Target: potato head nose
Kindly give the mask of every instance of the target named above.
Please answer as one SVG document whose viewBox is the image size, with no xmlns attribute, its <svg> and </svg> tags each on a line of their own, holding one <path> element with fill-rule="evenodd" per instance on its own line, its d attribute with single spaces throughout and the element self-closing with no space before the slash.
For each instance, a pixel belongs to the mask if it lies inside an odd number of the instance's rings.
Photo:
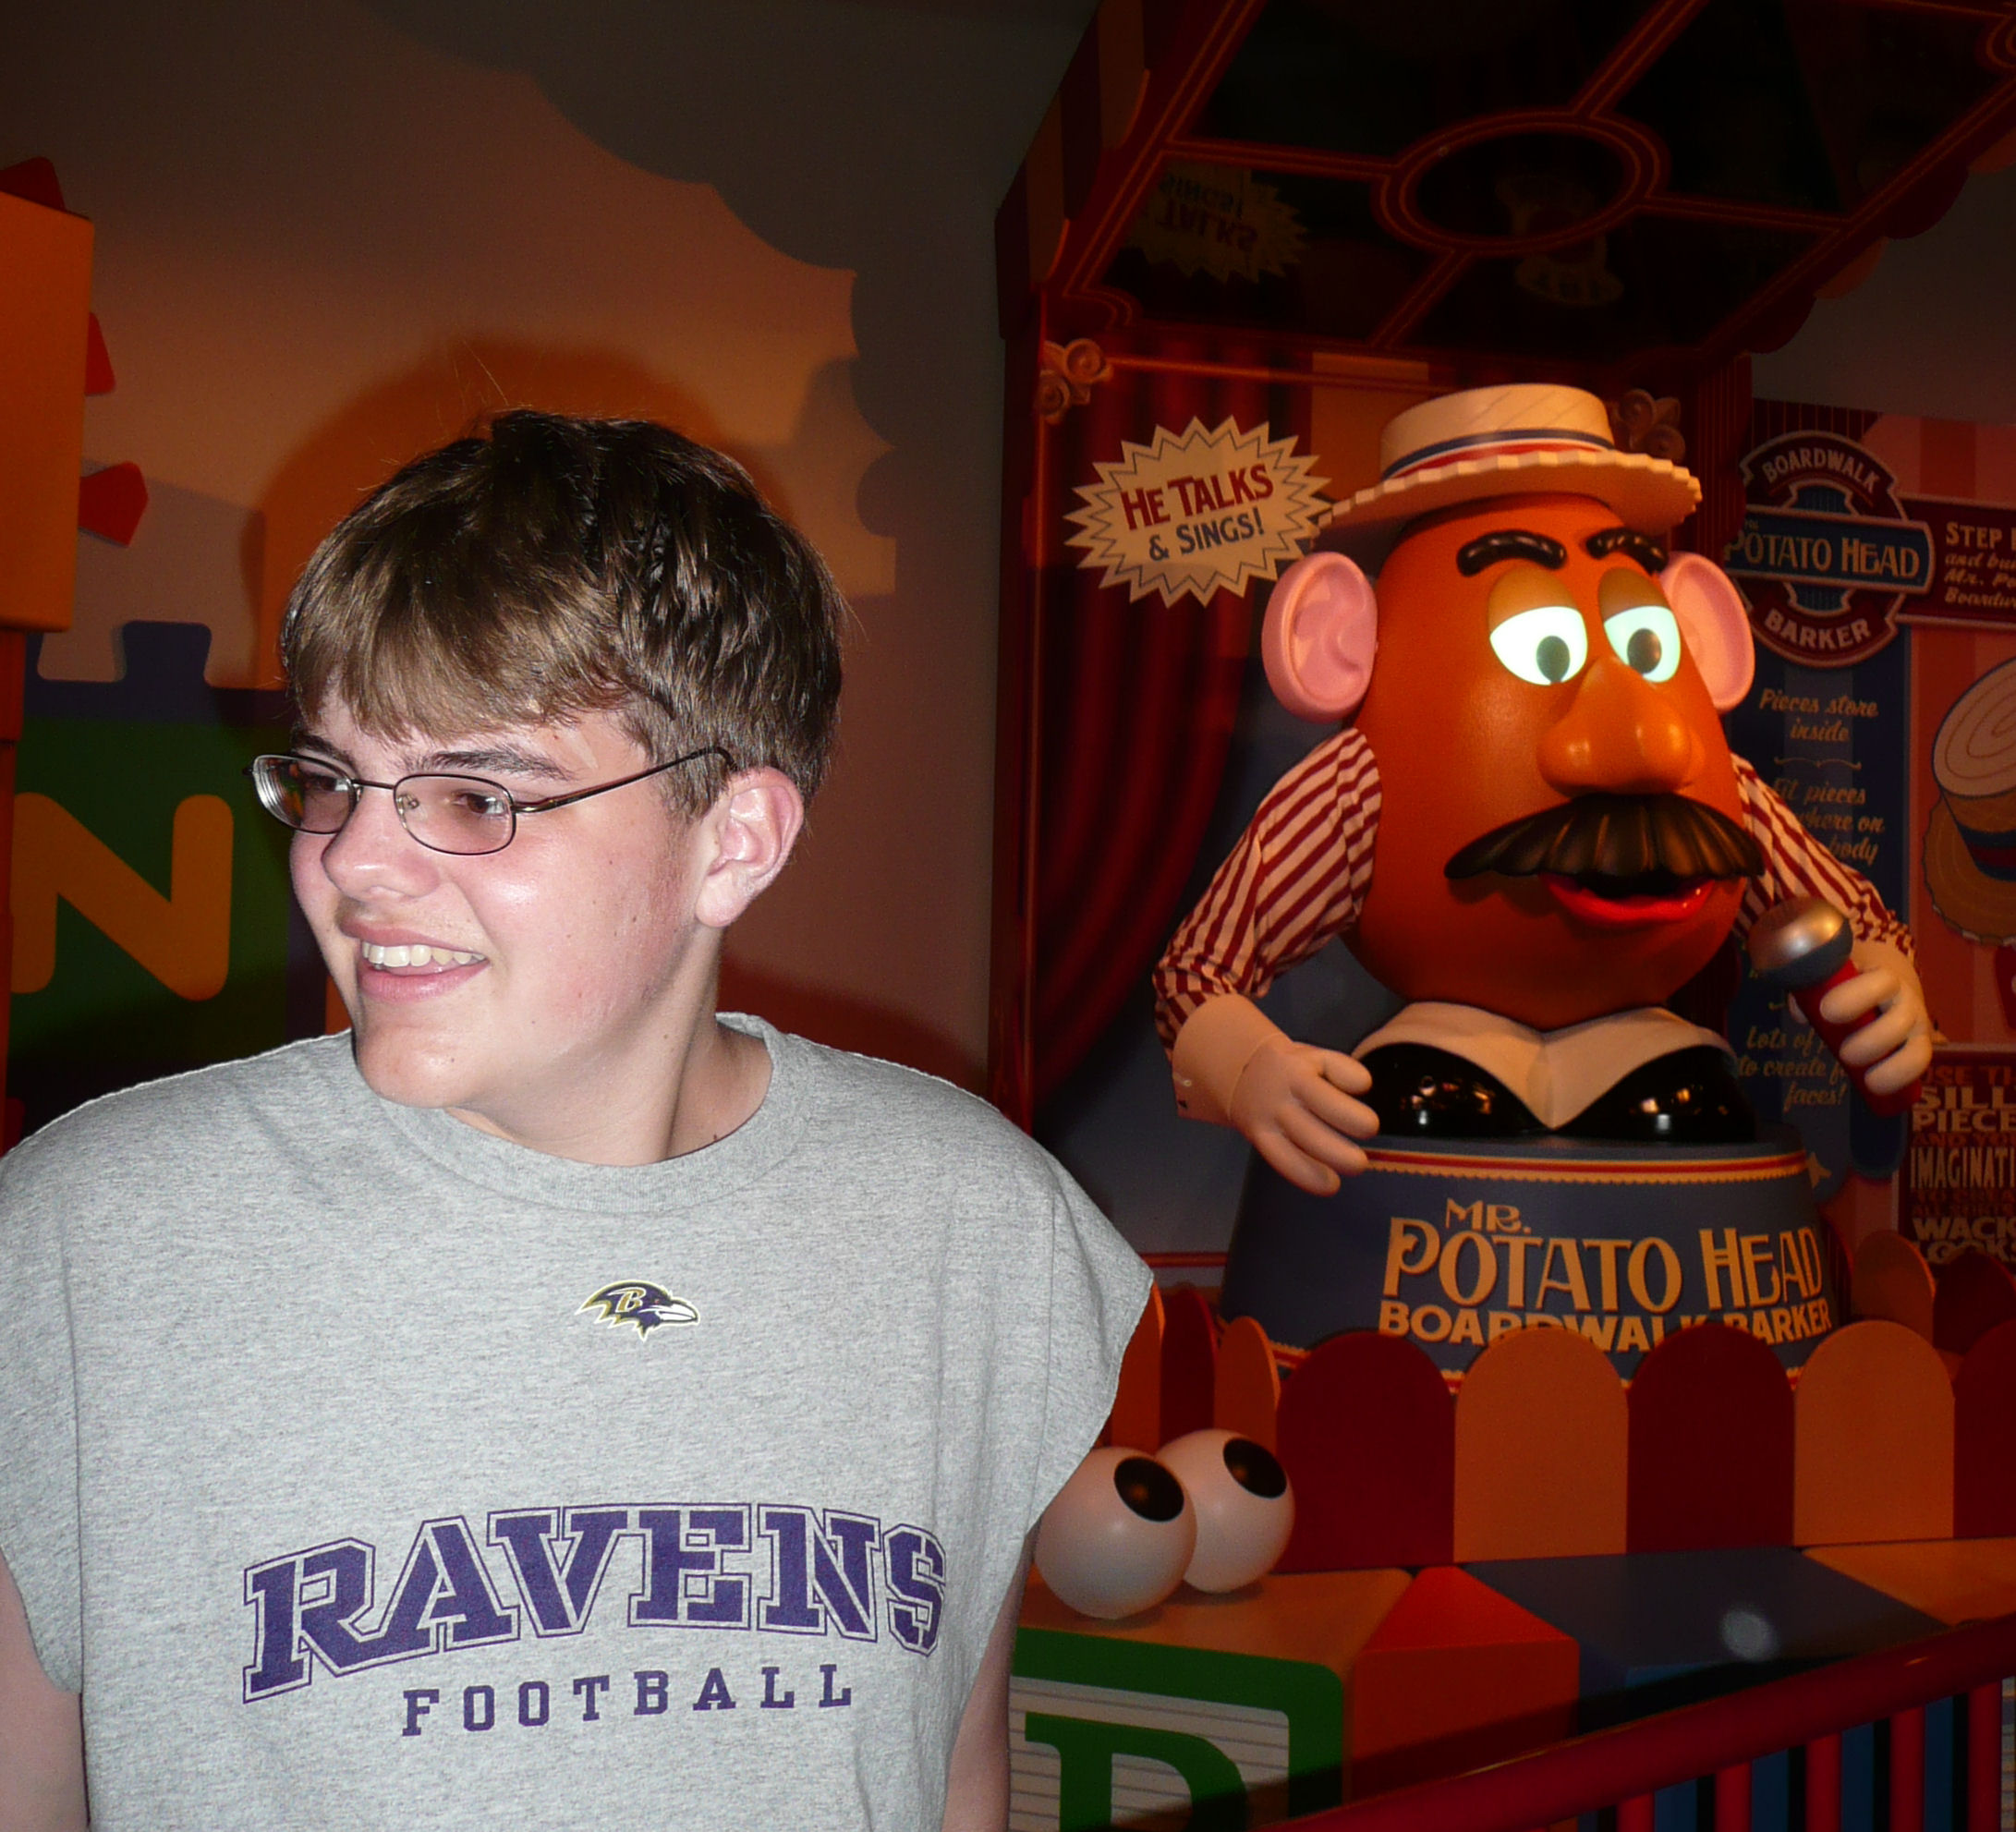
<svg viewBox="0 0 2016 1832">
<path fill-rule="evenodd" d="M 1548 784 L 1568 796 L 1596 791 L 1626 794 L 1675 793 L 1696 775 L 1704 763 L 1701 742 L 1672 700 L 1616 655 L 1603 653 L 1586 668 L 1568 712 L 1542 736 L 1536 761 Z"/>
</svg>

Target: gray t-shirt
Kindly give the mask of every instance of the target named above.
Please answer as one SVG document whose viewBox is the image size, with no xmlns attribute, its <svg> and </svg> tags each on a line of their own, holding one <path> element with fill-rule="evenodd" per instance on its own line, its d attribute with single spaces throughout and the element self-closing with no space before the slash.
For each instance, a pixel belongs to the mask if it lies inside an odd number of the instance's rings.
<svg viewBox="0 0 2016 1832">
<path fill-rule="evenodd" d="M 338 1037 L 112 1096 L 45 1129 L 0 1162 L 0 1541 L 50 1678 L 82 1693 L 94 1826 L 119 1828 L 442 1827 L 935 1827 L 958 1717 L 1026 1535 L 1096 1436 L 1148 1284 L 1145 1268 L 1055 1163 L 980 1102 L 930 1079 L 737 1020 L 772 1056 L 770 1093 L 747 1124 L 706 1150 L 641 1169 L 590 1166 L 544 1156 L 370 1093 Z"/>
</svg>

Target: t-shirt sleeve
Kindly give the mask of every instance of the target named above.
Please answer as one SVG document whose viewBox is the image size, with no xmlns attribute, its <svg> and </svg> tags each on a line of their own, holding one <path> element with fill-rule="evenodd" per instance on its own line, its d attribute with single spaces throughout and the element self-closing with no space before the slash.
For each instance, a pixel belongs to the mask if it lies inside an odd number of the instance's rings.
<svg viewBox="0 0 2016 1832">
<path fill-rule="evenodd" d="M 81 1691 L 81 1615 L 79 1544 L 78 1434 L 68 1306 L 60 1224 L 61 1205 L 30 1171 L 30 1147 L 0 1162 L 0 1552 L 22 1597 L 34 1645 L 49 1680 L 66 1692 Z"/>
<path fill-rule="evenodd" d="M 1148 1268 L 1084 1193 L 1060 1170 L 1051 1223 L 1049 1290 L 1048 1375 L 1042 1431 L 1026 1525 L 1032 1531 L 1045 1508 L 1091 1449 L 1113 1404 L 1122 1359 L 1148 1299 L 1151 1278 Z"/>
</svg>

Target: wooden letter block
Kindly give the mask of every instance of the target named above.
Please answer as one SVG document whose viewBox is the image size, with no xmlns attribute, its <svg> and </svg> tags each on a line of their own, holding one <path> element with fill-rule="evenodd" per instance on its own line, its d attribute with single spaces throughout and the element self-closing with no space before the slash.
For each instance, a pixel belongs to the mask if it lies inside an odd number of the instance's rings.
<svg viewBox="0 0 2016 1832">
<path fill-rule="evenodd" d="M 1208 1597 L 1183 1588 L 1160 1607 L 1119 1623 L 1078 1618 L 1033 1577 L 1024 1605 L 1011 1690 L 1011 1761 L 1017 1826 L 1105 1826 L 1115 1819 L 1258 1826 L 1336 1804 L 1345 1792 L 1349 1701 L 1361 1648 L 1410 1587 L 1406 1572 L 1391 1570 L 1268 1577 L 1242 1592 Z"/>
<path fill-rule="evenodd" d="M 1501 1561 L 1471 1567 L 1472 1574 L 1578 1641 L 1581 1650 L 1581 1729 L 1592 1730 L 1755 1682 L 1795 1667 L 1885 1647 L 1937 1632 L 1937 1623 L 1901 1602 L 1825 1568 L 1789 1547 L 1759 1547 L 1559 1559 Z"/>
<path fill-rule="evenodd" d="M 2003 1537 L 1834 1547 L 1816 1549 L 1806 1556 L 1949 1626 L 2016 1613 L 2016 1538 Z"/>
<path fill-rule="evenodd" d="M 1424 1571 L 1359 1654 L 1352 1693 L 1353 1793 L 1359 1796 L 1458 1772 L 1537 1748 L 1573 1734 L 1578 1689 L 1580 1651 L 1573 1639 L 1461 1570 L 1442 1566 Z"/>
</svg>

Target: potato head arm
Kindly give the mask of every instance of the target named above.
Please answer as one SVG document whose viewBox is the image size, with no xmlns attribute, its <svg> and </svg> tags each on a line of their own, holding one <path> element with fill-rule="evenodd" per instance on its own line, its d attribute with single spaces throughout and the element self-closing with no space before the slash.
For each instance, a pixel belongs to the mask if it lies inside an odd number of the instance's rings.
<svg viewBox="0 0 2016 1832">
<path fill-rule="evenodd" d="M 1930 1062 L 1934 1033 L 1914 965 L 1914 943 L 1909 928 L 1887 908 L 1870 880 L 1838 859 L 1817 841 L 1745 759 L 1733 758 L 1747 823 L 1765 854 L 1766 872 L 1749 885 L 1734 929 L 1740 941 L 1764 911 L 1791 897 L 1824 896 L 1848 917 L 1856 938 L 1851 959 L 1861 973 L 1826 995 L 1821 1012 L 1832 1023 L 1849 1023 L 1872 1010 L 1878 1016 L 1845 1039 L 1840 1053 L 1844 1063 L 1865 1071 L 1864 1078 L 1872 1094 L 1883 1095 L 1903 1087 L 1923 1074 Z"/>
<path fill-rule="evenodd" d="M 1310 956 L 1354 923 L 1369 881 L 1379 801 L 1378 769 L 1363 738 L 1348 729 L 1321 745 L 1277 783 L 1154 971 L 1158 1025 L 1172 1058 L 1178 1106 L 1189 1116 L 1235 1127 L 1288 1180 L 1321 1195 L 1365 1166 L 1356 1142 L 1377 1131 L 1376 1117 L 1355 1097 L 1369 1088 L 1369 1074 L 1347 1054 L 1293 1042 L 1253 1004 L 1281 970 Z"/>
<path fill-rule="evenodd" d="M 1293 1042 L 1247 999 L 1234 992 L 1208 1001 L 1191 1015 L 1177 1037 L 1172 1064 L 1179 1108 L 1185 1115 L 1233 1126 L 1287 1180 L 1317 1195 L 1334 1193 L 1342 1178 L 1363 1171 L 1367 1160 L 1358 1142 L 1378 1133 L 1377 1113 L 1354 1098 L 1370 1090 L 1371 1074 L 1349 1054 Z"/>
<path fill-rule="evenodd" d="M 1357 733 L 1346 729 L 1320 745 L 1281 778 L 1266 798 L 1188 917 L 1178 928 L 1152 974 L 1158 1031 L 1166 1049 L 1172 1049 L 1186 1021 L 1207 1001 L 1231 993 L 1258 999 L 1282 970 L 1310 956 L 1355 924 L 1369 885 L 1380 802 L 1378 772 L 1368 746 Z"/>
</svg>

